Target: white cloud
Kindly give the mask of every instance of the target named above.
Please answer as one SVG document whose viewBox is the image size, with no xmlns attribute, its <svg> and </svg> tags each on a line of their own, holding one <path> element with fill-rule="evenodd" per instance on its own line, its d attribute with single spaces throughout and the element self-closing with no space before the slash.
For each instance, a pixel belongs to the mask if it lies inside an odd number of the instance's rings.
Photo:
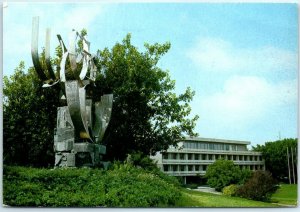
<svg viewBox="0 0 300 212">
<path fill-rule="evenodd" d="M 106 4 L 94 3 L 77 4 L 43 3 L 10 3 L 4 11 L 4 26 L 3 28 L 4 32 L 3 36 L 4 44 L 3 48 L 4 58 L 4 75 L 11 74 L 21 60 L 25 60 L 27 66 L 31 65 L 30 49 L 31 43 L 32 17 L 36 16 L 40 16 L 39 31 L 39 48 L 44 47 L 45 31 L 47 27 L 51 27 L 51 55 L 54 55 L 54 48 L 59 44 L 56 37 L 56 34 L 61 34 L 66 45 L 68 45 L 68 36 L 72 29 L 80 30 L 85 27 L 88 31 L 93 27 L 93 23 L 97 18 L 101 18 Z"/>
<path fill-rule="evenodd" d="M 224 128 L 229 130 L 244 129 L 254 124 L 260 125 L 262 120 L 266 117 L 272 115 L 282 107 L 297 104 L 297 80 L 292 80 L 284 81 L 278 84 L 271 83 L 262 78 L 251 76 L 234 76 L 227 80 L 222 91 L 206 97 L 202 98 L 200 102 L 194 102 L 199 105 L 192 108 L 198 108 L 197 111 L 200 115 L 201 119 L 200 121 L 205 125 L 214 126 L 214 130 L 224 130 Z"/>
<path fill-rule="evenodd" d="M 269 72 L 269 71 L 296 70 L 297 68 L 297 54 L 286 50 L 270 46 L 266 46 L 258 48 L 246 49 L 241 48 L 237 48 L 232 44 L 226 41 L 221 39 L 209 38 L 202 38 L 197 41 L 193 48 L 189 49 L 187 52 L 187 56 L 200 68 L 204 71 L 225 72 L 247 72 L 260 71 Z"/>
</svg>

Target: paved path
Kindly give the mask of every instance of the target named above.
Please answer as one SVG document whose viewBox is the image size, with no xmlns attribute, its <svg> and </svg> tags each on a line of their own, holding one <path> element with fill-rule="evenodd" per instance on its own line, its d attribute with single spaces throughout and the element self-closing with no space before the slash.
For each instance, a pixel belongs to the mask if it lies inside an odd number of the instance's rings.
<svg viewBox="0 0 300 212">
<path fill-rule="evenodd" d="M 199 191 L 209 193 L 218 194 L 216 195 L 220 195 L 223 193 L 215 191 L 215 189 L 213 188 L 202 186 L 200 187 L 196 188 L 198 189 L 194 189 L 192 190 Z"/>
</svg>

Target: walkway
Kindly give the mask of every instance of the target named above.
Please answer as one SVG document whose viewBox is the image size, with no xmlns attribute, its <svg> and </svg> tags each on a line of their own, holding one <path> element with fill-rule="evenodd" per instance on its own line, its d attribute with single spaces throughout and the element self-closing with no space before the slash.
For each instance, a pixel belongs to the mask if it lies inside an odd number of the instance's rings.
<svg viewBox="0 0 300 212">
<path fill-rule="evenodd" d="M 196 189 L 194 189 L 192 190 L 199 191 L 209 193 L 218 194 L 216 195 L 220 195 L 223 193 L 215 191 L 215 189 L 213 188 L 211 188 L 207 186 L 201 186 Z"/>
</svg>

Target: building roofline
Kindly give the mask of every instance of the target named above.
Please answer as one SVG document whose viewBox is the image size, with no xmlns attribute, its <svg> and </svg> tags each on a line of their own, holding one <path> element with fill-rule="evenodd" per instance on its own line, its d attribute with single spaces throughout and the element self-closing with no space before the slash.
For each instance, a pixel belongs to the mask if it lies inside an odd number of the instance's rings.
<svg viewBox="0 0 300 212">
<path fill-rule="evenodd" d="M 242 141 L 236 140 L 220 139 L 212 138 L 196 137 L 187 137 L 181 141 L 205 141 L 217 143 L 222 143 L 239 144 L 249 145 L 252 143 L 249 141 Z"/>
</svg>

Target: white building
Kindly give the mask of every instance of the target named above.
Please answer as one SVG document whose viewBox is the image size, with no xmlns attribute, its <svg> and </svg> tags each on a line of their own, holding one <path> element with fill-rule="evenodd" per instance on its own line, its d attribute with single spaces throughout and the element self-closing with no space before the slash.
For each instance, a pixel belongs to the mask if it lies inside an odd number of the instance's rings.
<svg viewBox="0 0 300 212">
<path fill-rule="evenodd" d="M 259 170 L 265 170 L 265 163 L 260 152 L 248 151 L 246 146 L 250 144 L 250 142 L 246 141 L 226 140 L 222 139 L 202 138 L 199 137 L 195 138 L 187 138 L 179 143 L 177 148 L 170 146 L 165 152 L 159 152 L 154 156 L 150 157 L 157 162 L 158 167 L 164 172 L 173 176 L 183 176 L 186 183 L 186 177 L 191 176 L 201 176 L 205 175 L 207 167 L 216 160 L 222 158 L 227 160 L 231 160 L 242 169 Z"/>
</svg>

